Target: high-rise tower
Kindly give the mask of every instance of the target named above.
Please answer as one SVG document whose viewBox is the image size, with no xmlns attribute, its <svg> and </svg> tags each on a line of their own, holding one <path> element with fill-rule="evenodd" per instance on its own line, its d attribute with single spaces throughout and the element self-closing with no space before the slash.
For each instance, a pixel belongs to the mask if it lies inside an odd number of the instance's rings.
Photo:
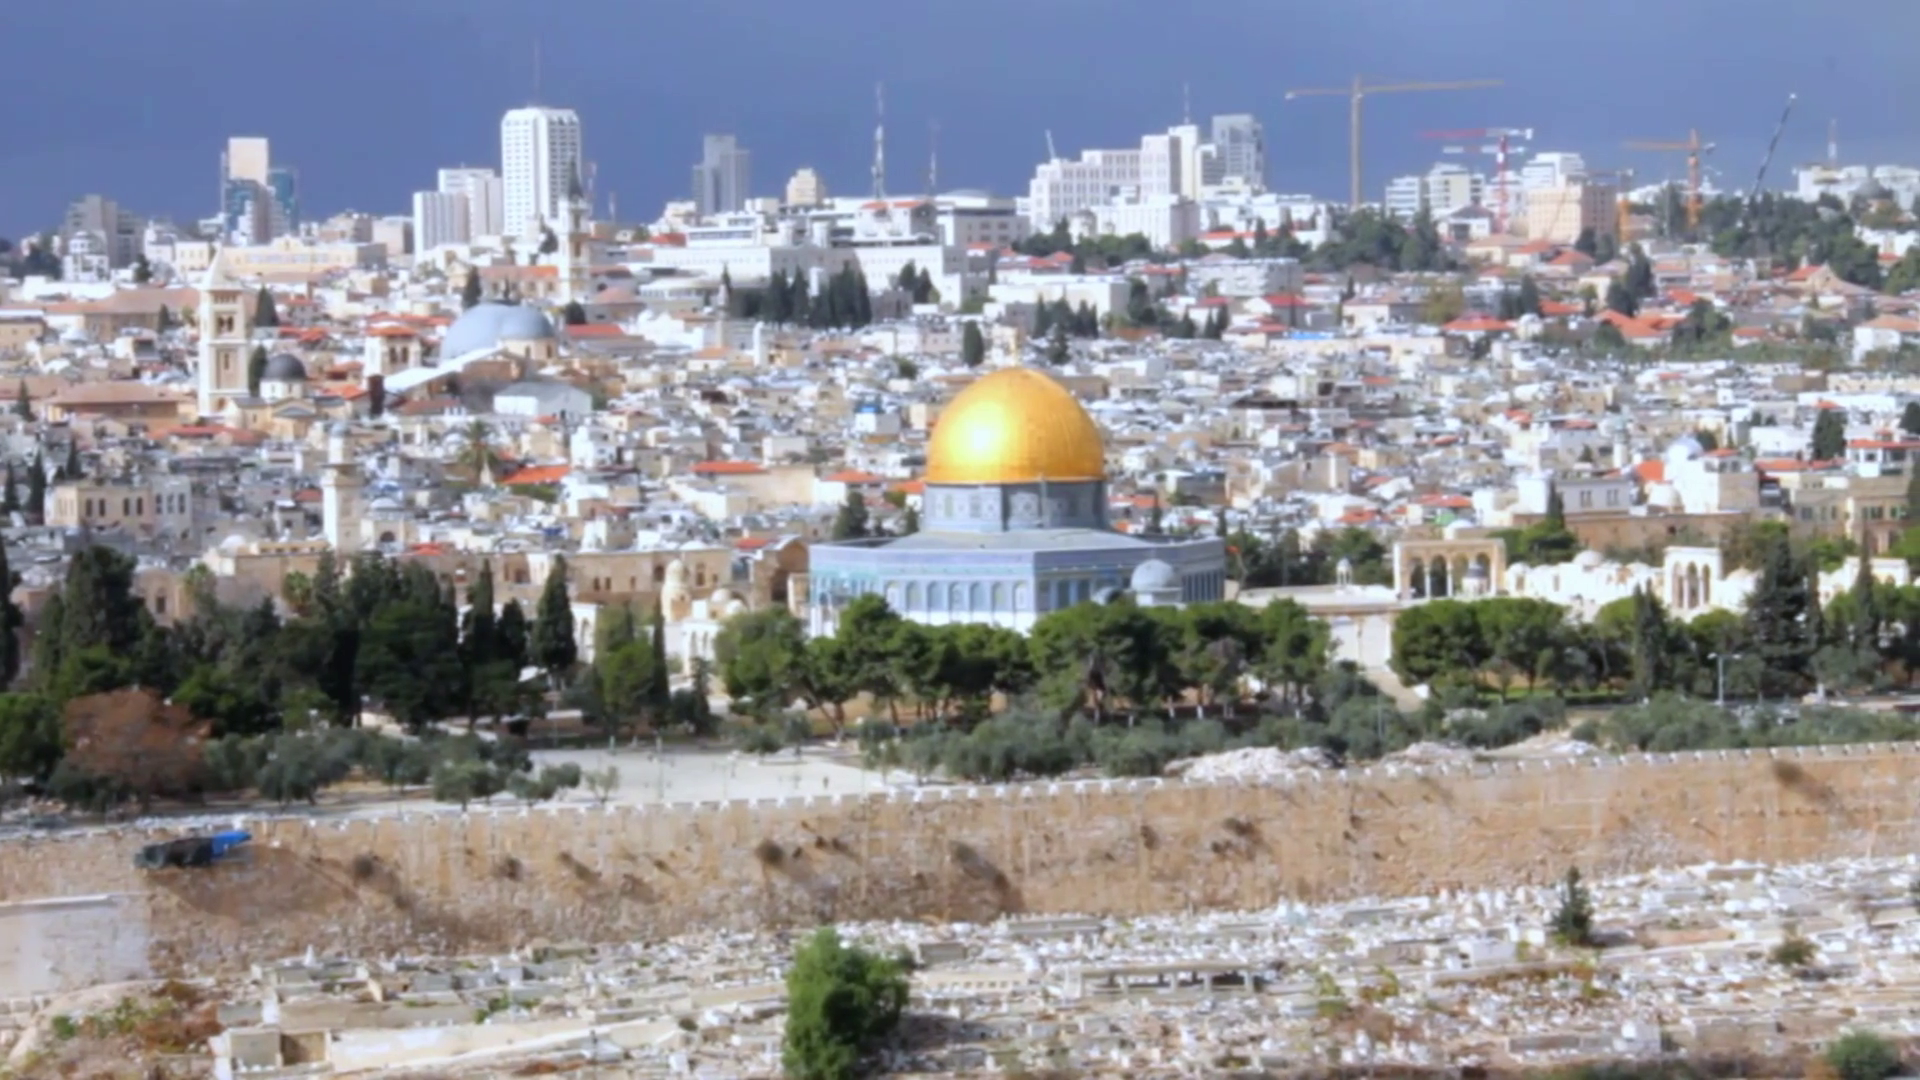
<svg viewBox="0 0 1920 1080">
<path fill-rule="evenodd" d="M 518 238 L 538 238 L 544 226 L 559 219 L 564 212 L 569 184 L 582 164 L 582 136 L 580 119 L 573 110 L 532 106 L 508 111 L 501 123 L 503 234 Z"/>
</svg>

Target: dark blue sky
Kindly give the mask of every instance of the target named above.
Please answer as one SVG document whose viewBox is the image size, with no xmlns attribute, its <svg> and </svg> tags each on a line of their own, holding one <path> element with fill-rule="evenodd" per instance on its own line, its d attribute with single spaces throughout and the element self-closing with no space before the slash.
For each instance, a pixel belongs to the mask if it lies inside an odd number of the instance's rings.
<svg viewBox="0 0 1920 1080">
<path fill-rule="evenodd" d="M 940 122 L 940 184 L 1022 192 L 1050 127 L 1061 150 L 1124 145 L 1180 119 L 1181 83 L 1191 83 L 1194 113 L 1253 111 L 1266 123 L 1274 187 L 1342 197 L 1346 190 L 1346 110 L 1340 98 L 1283 102 L 1286 88 L 1344 83 L 1357 70 L 1384 80 L 1501 78 L 1505 88 L 1376 98 L 1368 104 L 1367 193 L 1376 199 L 1387 176 L 1431 164 L 1438 144 L 1416 138 L 1421 129 L 1506 125 L 1537 128 L 1536 149 L 1579 149 L 1595 166 L 1639 165 L 1644 180 L 1678 169 L 1679 160 L 1625 153 L 1621 139 L 1681 137 L 1693 125 L 1721 147 L 1711 162 L 1735 188 L 1748 185 L 1788 90 L 1801 96 L 1771 176 L 1823 153 L 1828 118 L 1838 118 L 1844 160 L 1920 161 L 1920 66 L 1909 59 L 1920 34 L 1920 0 L 1612 0 L 1578 3 L 1532 0 L 1218 0 L 1188 5 L 1145 0 L 984 0 L 934 4 L 840 0 L 669 3 L 658 0 L 90 0 L 5 0 L 0 29 L 0 236 L 51 225 L 70 198 L 97 190 L 138 211 L 187 219 L 213 211 L 218 155 L 226 134 L 269 134 L 276 160 L 299 167 L 308 211 L 404 212 L 441 165 L 497 162 L 499 113 L 532 98 L 534 39 L 541 41 L 543 101 L 579 109 L 600 193 L 617 192 L 624 217 L 653 216 L 664 199 L 684 196 L 703 131 L 735 131 L 753 151 L 755 190 L 773 194 L 798 165 L 819 167 L 834 192 L 866 190 L 875 80 L 887 83 L 892 190 L 921 188 L 930 119 Z"/>
</svg>

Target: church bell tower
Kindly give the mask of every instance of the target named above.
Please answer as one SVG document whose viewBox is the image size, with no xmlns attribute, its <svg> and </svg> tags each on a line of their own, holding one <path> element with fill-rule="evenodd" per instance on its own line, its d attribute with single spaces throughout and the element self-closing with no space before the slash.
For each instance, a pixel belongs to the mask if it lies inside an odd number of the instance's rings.
<svg viewBox="0 0 1920 1080">
<path fill-rule="evenodd" d="M 217 247 L 199 289 L 197 373 L 197 404 L 199 415 L 204 418 L 213 415 L 216 398 L 229 395 L 245 395 L 248 391 L 248 364 L 251 330 L 247 291 L 228 276 L 224 263 L 224 252 Z"/>
</svg>

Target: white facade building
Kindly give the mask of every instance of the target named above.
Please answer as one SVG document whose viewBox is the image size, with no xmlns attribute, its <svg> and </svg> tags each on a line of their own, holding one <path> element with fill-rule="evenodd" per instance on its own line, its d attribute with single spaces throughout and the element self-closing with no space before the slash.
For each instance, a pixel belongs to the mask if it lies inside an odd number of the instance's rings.
<svg viewBox="0 0 1920 1080">
<path fill-rule="evenodd" d="M 1532 156 L 1519 170 L 1519 185 L 1522 190 L 1561 188 L 1584 180 L 1588 170 L 1581 154 L 1571 152 L 1543 152 Z"/>
<path fill-rule="evenodd" d="M 1151 198 L 1139 198 L 1096 206 L 1074 217 L 1075 232 L 1080 235 L 1113 236 L 1142 235 L 1159 250 L 1174 250 L 1187 241 L 1200 235 L 1201 214 L 1199 204 L 1187 198 L 1162 196 Z"/>
<path fill-rule="evenodd" d="M 465 195 L 440 192 L 416 192 L 413 197 L 412 228 L 416 250 L 424 252 L 445 244 L 464 244 L 470 242 L 469 201 Z"/>
<path fill-rule="evenodd" d="M 1143 151 L 1136 150 L 1085 150 L 1077 160 L 1057 159 L 1041 164 L 1029 185 L 1028 215 L 1035 231 L 1046 232 L 1077 211 L 1109 201 L 1118 189 L 1141 187 Z"/>
<path fill-rule="evenodd" d="M 504 221 L 501 232 L 517 237 L 538 237 L 543 224 L 560 219 L 568 192 L 582 165 L 582 134 L 579 116 L 571 109 L 528 107 L 508 111 L 501 122 L 501 142 Z"/>
<path fill-rule="evenodd" d="M 469 238 L 501 235 L 504 229 L 504 186 L 498 174 L 490 167 L 464 167 L 438 169 L 437 188 L 438 193 L 462 196 L 467 202 L 465 213 Z"/>
<path fill-rule="evenodd" d="M 1383 205 L 1388 215 L 1403 220 L 1413 220 L 1424 205 L 1435 219 L 1443 218 L 1465 207 L 1485 204 L 1487 181 L 1483 175 L 1451 163 L 1439 163 L 1425 174 L 1396 177 L 1387 184 Z"/>
<path fill-rule="evenodd" d="M 1220 178 L 1239 180 L 1255 192 L 1263 191 L 1266 185 L 1267 161 L 1263 127 L 1252 114 L 1215 115 L 1211 121 L 1213 156 Z"/>
<path fill-rule="evenodd" d="M 693 196 L 697 212 L 702 217 L 741 210 L 750 196 L 750 151 L 738 145 L 735 135 L 708 135 L 703 139 L 703 159 L 693 167 Z"/>
</svg>

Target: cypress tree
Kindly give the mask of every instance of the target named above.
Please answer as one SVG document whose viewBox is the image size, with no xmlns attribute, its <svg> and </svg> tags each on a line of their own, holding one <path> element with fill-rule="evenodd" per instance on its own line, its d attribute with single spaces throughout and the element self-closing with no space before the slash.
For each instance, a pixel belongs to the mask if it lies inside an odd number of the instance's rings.
<svg viewBox="0 0 1920 1080">
<path fill-rule="evenodd" d="M 496 647 L 499 658 L 511 662 L 517 675 L 520 669 L 526 666 L 529 652 L 529 626 L 523 610 L 517 599 L 512 599 L 502 608 L 496 623 Z"/>
<path fill-rule="evenodd" d="M 19 632 L 24 620 L 20 607 L 12 600 L 12 592 L 17 579 L 10 568 L 4 543 L 0 543 L 0 685 L 11 685 L 18 674 L 22 663 L 22 646 Z"/>
<path fill-rule="evenodd" d="M 965 324 L 962 336 L 962 360 L 966 367 L 973 368 L 978 367 L 985 359 L 985 343 L 984 336 L 977 321 L 970 321 Z"/>
<path fill-rule="evenodd" d="M 1764 693 L 1776 697 L 1800 691 L 1813 648 L 1811 634 L 1817 624 L 1804 563 L 1793 553 L 1785 535 L 1770 538 L 1760 556 L 1760 575 L 1748 600 L 1746 619 L 1754 649 L 1763 666 Z"/>
<path fill-rule="evenodd" d="M 81 479 L 84 475 L 77 439 L 70 437 L 67 443 L 67 450 L 65 462 L 60 471 L 64 480 L 71 480 Z"/>
<path fill-rule="evenodd" d="M 530 644 L 533 662 L 548 672 L 550 680 L 557 687 L 560 676 L 573 667 L 578 658 L 567 579 L 567 564 L 563 556 L 556 556 L 548 573 L 531 629 Z"/>
<path fill-rule="evenodd" d="M 257 328 L 274 328 L 280 326 L 274 296 L 266 286 L 262 284 L 256 294 L 253 326 Z"/>
<path fill-rule="evenodd" d="M 464 655 L 472 669 L 476 669 L 499 658 L 494 597 L 494 581 L 490 560 L 484 560 L 474 582 L 468 592 L 468 611 L 465 617 L 461 641 Z"/>
<path fill-rule="evenodd" d="M 34 417 L 31 396 L 24 376 L 19 382 L 14 410 L 16 416 L 23 420 L 31 421 Z"/>
<path fill-rule="evenodd" d="M 649 643 L 652 660 L 650 667 L 650 682 L 647 688 L 647 701 L 659 713 L 663 713 L 671 700 L 671 687 L 665 636 L 666 630 L 664 613 L 661 605 L 657 599 L 652 611 L 649 633 Z"/>
<path fill-rule="evenodd" d="M 1872 570 L 1870 558 L 1863 549 L 1858 556 L 1857 574 L 1851 591 L 1854 603 L 1853 624 L 1848 629 L 1853 647 L 1858 650 L 1877 650 L 1879 645 L 1879 626 L 1880 620 L 1876 596 L 1876 583 Z"/>
<path fill-rule="evenodd" d="M 461 301 L 463 310 L 470 309 L 482 302 L 483 294 L 481 280 L 476 268 L 469 267 L 462 290 Z"/>
<path fill-rule="evenodd" d="M 867 506 L 864 498 L 858 490 L 849 487 L 842 505 L 837 513 L 832 528 L 831 539 L 838 541 L 864 538 L 869 535 Z"/>
<path fill-rule="evenodd" d="M 249 356 L 247 371 L 247 381 L 249 396 L 258 396 L 269 357 L 264 345 L 256 343 Z"/>
<path fill-rule="evenodd" d="M 920 268 L 914 291 L 915 302 L 922 304 L 932 302 L 935 289 L 930 273 L 926 268 Z"/>
<path fill-rule="evenodd" d="M 37 449 L 30 465 L 25 510 L 32 519 L 38 521 L 44 520 L 46 485 L 47 481 L 43 453 Z"/>
</svg>

